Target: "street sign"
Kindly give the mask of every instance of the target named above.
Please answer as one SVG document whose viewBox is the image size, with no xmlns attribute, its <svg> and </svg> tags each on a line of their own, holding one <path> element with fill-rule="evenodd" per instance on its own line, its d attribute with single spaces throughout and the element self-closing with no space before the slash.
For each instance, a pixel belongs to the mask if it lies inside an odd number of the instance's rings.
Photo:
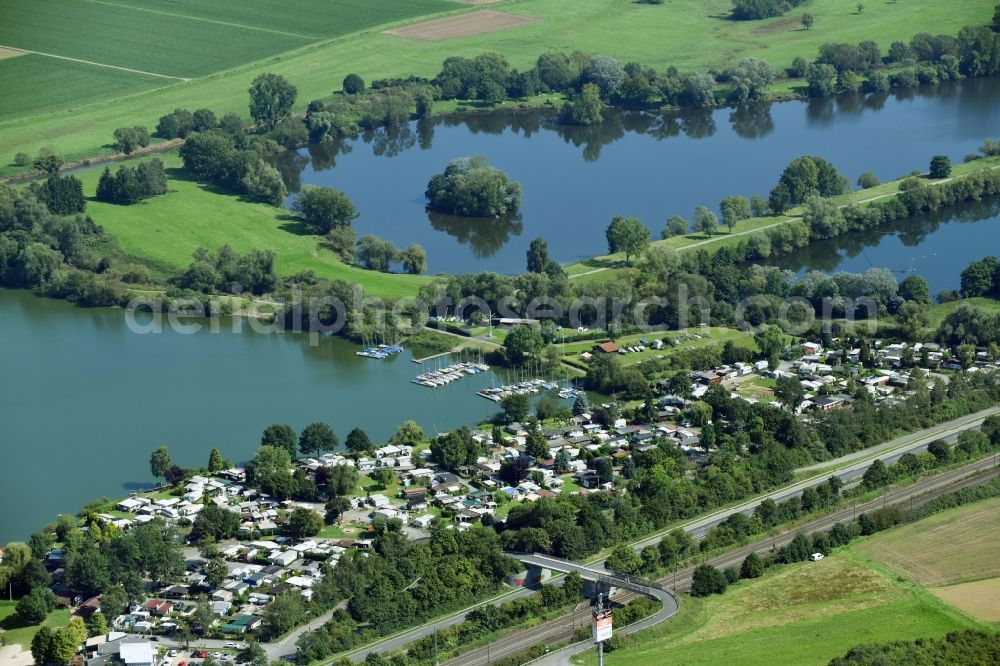
<svg viewBox="0 0 1000 666">
<path fill-rule="evenodd" d="M 593 612 L 592 629 L 593 640 L 596 644 L 610 639 L 612 635 L 612 627 L 613 623 L 611 610 L 596 610 Z"/>
</svg>

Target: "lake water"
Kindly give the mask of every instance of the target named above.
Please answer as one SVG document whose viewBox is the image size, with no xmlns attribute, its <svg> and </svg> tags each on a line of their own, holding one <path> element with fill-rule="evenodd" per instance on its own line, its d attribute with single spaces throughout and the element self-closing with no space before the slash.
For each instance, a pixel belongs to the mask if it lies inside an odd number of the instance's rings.
<svg viewBox="0 0 1000 666">
<path fill-rule="evenodd" d="M 123 310 L 78 308 L 66 302 L 36 297 L 29 292 L 0 289 L 0 508 L 0 543 L 29 535 L 61 512 L 75 512 L 88 500 L 103 496 L 117 497 L 153 482 L 147 465 L 151 450 L 166 443 L 176 463 L 190 468 L 207 464 L 210 449 L 217 446 L 228 459 L 245 460 L 255 452 L 262 429 L 272 422 L 287 422 L 297 430 L 314 420 L 330 422 L 341 439 L 356 425 L 383 442 L 404 419 L 413 418 L 428 432 L 442 431 L 489 417 L 498 406 L 474 394 L 492 380 L 485 372 L 437 389 L 416 386 L 409 380 L 436 365 L 433 360 L 422 366 L 412 363 L 409 351 L 382 361 L 355 356 L 356 346 L 340 339 L 326 339 L 317 347 L 306 344 L 304 334 L 258 334 L 248 328 L 236 334 L 225 321 L 220 332 L 139 334 L 129 331 Z"/>
<path fill-rule="evenodd" d="M 914 273 L 923 275 L 927 281 L 932 295 L 945 290 L 960 289 L 960 272 L 972 261 L 1000 252 L 1000 245 L 994 241 L 1000 231 L 1000 198 L 995 197 L 988 201 L 962 204 L 938 212 L 897 221 L 877 229 L 847 234 L 831 239 L 814 242 L 790 255 L 773 259 L 769 263 L 791 270 L 801 275 L 810 270 L 829 272 L 844 271 L 858 273 L 873 267 L 891 269 L 899 281 Z"/>
<path fill-rule="evenodd" d="M 853 180 L 866 169 L 886 180 L 926 166 L 931 155 L 944 152 L 955 161 L 976 150 L 985 137 L 1000 137 L 1000 80 L 974 80 L 914 94 L 873 97 L 856 96 L 663 116 L 614 112 L 601 127 L 562 128 L 542 114 L 498 114 L 457 121 L 416 122 L 398 134 L 379 133 L 329 149 L 315 146 L 287 156 L 279 165 L 295 191 L 304 183 L 332 185 L 346 191 L 362 212 L 356 224 L 360 234 L 374 233 L 403 245 L 418 241 L 429 250 L 431 271 L 523 271 L 526 247 L 534 236 L 547 237 L 552 256 L 563 263 L 605 251 L 604 230 L 612 215 L 639 215 L 657 234 L 665 219 L 734 193 L 766 194 L 787 162 L 801 154 L 824 155 Z M 484 374 L 434 391 L 409 382 L 420 370 L 407 353 L 383 362 L 358 358 L 355 346 L 333 338 L 314 348 L 296 334 L 260 335 L 244 324 L 242 332 L 138 335 L 127 329 L 123 311 L 81 308 L 21 292 L 0 289 L 0 543 L 25 536 L 62 512 L 74 511 L 95 496 L 120 496 L 150 483 L 149 452 L 164 443 L 183 466 L 204 465 L 213 446 L 237 461 L 253 454 L 264 426 L 279 420 L 299 429 L 312 420 L 329 421 L 342 438 L 356 425 L 382 440 L 404 419 L 413 418 L 430 432 L 440 431 L 490 416 L 497 407 L 474 393 L 492 379 Z M 889 266 L 901 279 L 913 269 L 927 276 L 933 291 L 958 287 L 958 273 L 970 260 L 995 251 L 997 204 L 991 201 L 817 244 L 779 262 L 792 270 L 863 270 L 871 266 Z M 427 216 L 422 195 L 428 179 L 454 157 L 482 154 L 525 186 L 522 219 L 503 222 Z"/>
<path fill-rule="evenodd" d="M 634 215 L 645 221 L 657 238 L 667 218 L 676 213 L 690 219 L 697 204 L 713 206 L 728 194 L 767 195 L 786 163 L 806 153 L 830 159 L 853 183 L 862 172 L 870 170 L 884 181 L 927 166 L 932 155 L 942 153 L 957 161 L 978 149 L 984 138 L 1000 138 L 1000 79 L 978 79 L 893 95 L 861 95 L 662 115 L 610 111 L 604 124 L 592 127 L 565 127 L 544 113 L 501 114 L 413 123 L 396 133 L 381 131 L 331 147 L 314 146 L 287 156 L 279 165 L 294 192 L 304 184 L 327 185 L 343 190 L 357 205 L 361 216 L 354 222 L 359 235 L 372 233 L 401 245 L 418 242 L 428 250 L 430 272 L 522 271 L 529 242 L 538 235 L 548 240 L 551 257 L 563 263 L 607 252 L 604 230 L 614 215 Z M 428 216 L 423 195 L 429 178 L 455 157 L 482 155 L 524 186 L 521 219 L 512 221 Z"/>
</svg>

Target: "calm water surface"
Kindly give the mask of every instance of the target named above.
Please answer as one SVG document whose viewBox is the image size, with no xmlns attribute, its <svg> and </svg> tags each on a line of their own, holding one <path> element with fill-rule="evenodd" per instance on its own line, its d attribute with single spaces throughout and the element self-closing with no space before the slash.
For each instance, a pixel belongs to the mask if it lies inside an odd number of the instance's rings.
<svg viewBox="0 0 1000 666">
<path fill-rule="evenodd" d="M 287 156 L 279 165 L 294 193 L 304 184 L 328 185 L 344 190 L 357 205 L 361 216 L 355 223 L 359 235 L 371 233 L 403 245 L 420 242 L 428 250 L 430 272 L 466 272 L 484 270 L 513 273 L 524 269 L 526 248 L 534 237 L 547 238 L 552 257 L 563 263 L 607 252 L 604 230 L 614 215 L 635 215 L 644 221 L 658 238 L 666 219 L 675 213 L 690 219 L 697 204 L 713 206 L 729 194 L 767 194 L 788 161 L 804 153 L 829 158 L 852 182 L 869 169 L 884 181 L 927 166 L 932 155 L 942 153 L 957 161 L 978 149 L 984 138 L 1000 136 L 1000 79 L 979 79 L 903 94 L 855 96 L 666 115 L 609 111 L 605 124 L 588 128 L 560 126 L 544 113 L 494 114 L 466 119 L 414 123 L 395 133 L 380 131 L 330 147 L 312 147 Z M 524 194 L 521 218 L 501 221 L 427 215 L 424 194 L 428 179 L 455 157 L 481 155 L 522 183 Z"/>
<path fill-rule="evenodd" d="M 483 373 L 438 389 L 421 388 L 409 381 L 426 367 L 411 363 L 409 351 L 383 362 L 356 357 L 357 347 L 339 339 L 326 339 L 317 347 L 310 347 L 302 334 L 257 334 L 246 327 L 237 334 L 224 322 L 220 333 L 138 335 L 128 330 L 122 310 L 78 308 L 61 301 L 39 298 L 26 291 L 0 290 L 0 506 L 0 543 L 26 536 L 62 512 L 74 512 L 90 499 L 103 496 L 117 497 L 152 481 L 148 467 L 149 452 L 164 443 L 177 463 L 190 468 L 207 464 L 209 449 L 217 446 L 228 459 L 244 460 L 254 454 L 262 429 L 273 421 L 287 422 L 297 430 L 313 420 L 329 421 L 342 440 L 355 425 L 363 428 L 375 439 L 386 439 L 403 420 L 413 418 L 427 431 L 445 430 L 484 418 L 497 411 L 496 405 L 474 394 L 491 380 Z"/>
<path fill-rule="evenodd" d="M 955 161 L 976 150 L 985 137 L 1000 137 L 1000 80 L 974 80 L 911 95 L 843 98 L 664 116 L 611 112 L 603 125 L 589 128 L 561 128 L 543 114 L 491 115 L 460 121 L 417 122 L 397 133 L 377 132 L 361 140 L 289 154 L 278 164 L 294 192 L 305 183 L 332 185 L 345 191 L 359 206 L 358 233 L 373 233 L 404 245 L 417 241 L 429 250 L 431 271 L 521 271 L 529 240 L 544 235 L 555 259 L 565 262 L 604 252 L 604 229 L 613 215 L 639 215 L 656 233 L 670 214 L 689 216 L 697 204 L 713 205 L 728 194 L 766 194 L 787 162 L 800 154 L 824 155 L 852 180 L 869 169 L 885 180 L 926 166 L 932 154 L 945 153 Z M 409 383 L 420 368 L 405 355 L 386 361 L 361 360 L 343 340 L 327 340 L 313 348 L 295 334 L 259 335 L 245 327 L 242 332 L 140 335 L 128 331 L 122 311 L 83 308 L 0 289 L 0 543 L 25 536 L 61 512 L 74 511 L 91 498 L 120 495 L 151 482 L 147 459 L 152 448 L 165 443 L 181 466 L 203 465 L 212 446 L 238 461 L 252 455 L 263 427 L 278 420 L 299 429 L 312 420 L 329 421 L 341 437 L 358 425 L 377 439 L 386 438 L 398 423 L 412 417 L 428 431 L 445 430 L 492 414 L 496 406 L 474 395 L 490 378 L 481 375 L 434 391 Z M 913 270 L 927 276 L 933 291 L 957 287 L 959 270 L 972 259 L 996 251 L 996 203 L 972 205 L 891 227 L 819 243 L 777 262 L 793 270 L 863 270 L 871 266 L 889 266 L 901 278 Z M 482 154 L 525 186 L 522 218 L 495 222 L 427 215 L 422 194 L 430 176 L 455 157 Z"/>
</svg>

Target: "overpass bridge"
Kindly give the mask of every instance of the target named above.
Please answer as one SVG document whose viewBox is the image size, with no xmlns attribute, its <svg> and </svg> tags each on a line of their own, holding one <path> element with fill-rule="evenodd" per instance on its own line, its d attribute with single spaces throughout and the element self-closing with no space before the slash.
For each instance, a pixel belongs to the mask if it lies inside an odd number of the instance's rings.
<svg viewBox="0 0 1000 666">
<path fill-rule="evenodd" d="M 526 586 L 533 586 L 543 584 L 549 579 L 548 573 L 552 571 L 563 573 L 576 573 L 591 585 L 583 591 L 588 596 L 595 597 L 599 594 L 610 595 L 616 589 L 626 590 L 649 597 L 660 602 L 662 606 L 660 611 L 625 628 L 617 629 L 618 633 L 627 634 L 653 626 L 667 620 L 679 610 L 679 604 L 674 594 L 658 583 L 638 577 L 602 570 L 541 554 L 510 552 L 506 553 L 526 566 L 527 573 L 518 584 Z"/>
</svg>

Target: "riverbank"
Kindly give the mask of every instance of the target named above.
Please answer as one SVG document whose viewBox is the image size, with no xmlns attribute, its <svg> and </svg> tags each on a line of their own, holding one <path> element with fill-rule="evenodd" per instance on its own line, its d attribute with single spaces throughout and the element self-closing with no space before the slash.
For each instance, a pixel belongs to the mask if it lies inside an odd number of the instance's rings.
<svg viewBox="0 0 1000 666">
<path fill-rule="evenodd" d="M 803 221 L 805 206 L 799 205 L 788 210 L 786 215 L 755 217 L 737 223 L 731 232 L 722 229 L 710 235 L 698 233 L 679 236 L 651 242 L 651 247 L 671 249 L 680 252 L 702 249 L 714 253 L 723 248 L 730 247 L 755 235 L 764 234 L 777 227 Z M 566 272 L 575 282 L 602 283 L 615 279 L 618 273 L 625 268 L 625 256 L 622 252 L 592 258 L 563 266 Z M 867 189 L 856 190 L 830 199 L 841 209 L 853 206 L 865 207 L 870 204 L 895 198 L 900 194 L 900 184 L 912 176 L 908 175 Z M 954 166 L 950 177 L 937 180 L 929 179 L 925 173 L 921 175 L 928 187 L 938 187 L 967 175 L 1000 169 L 1000 157 L 986 157 Z"/>
<path fill-rule="evenodd" d="M 920 31 L 954 34 L 964 26 L 986 24 L 993 12 L 993 0 L 978 0 L 949 5 L 929 0 L 880 4 L 857 14 L 854 0 L 833 0 L 811 9 L 817 27 L 805 31 L 795 15 L 757 21 L 729 21 L 730 0 L 687 1 L 670 5 L 622 4 L 609 0 L 580 0 L 569 5 L 559 0 L 505 0 L 490 9 L 538 17 L 542 22 L 515 29 L 441 41 L 407 39 L 384 33 L 388 24 L 356 32 L 207 76 L 81 104 L 72 99 L 54 100 L 43 110 L 0 119 L 0 153 L 7 161 L 20 151 L 34 156 L 45 145 L 54 145 L 71 162 L 114 152 L 107 145 L 115 128 L 139 125 L 154 127 L 159 117 L 175 108 L 212 108 L 218 116 L 234 111 L 247 121 L 246 93 L 250 80 L 263 70 L 283 74 L 299 88 L 296 111 L 303 111 L 310 100 L 328 98 L 348 73 L 357 72 L 369 80 L 387 77 L 434 76 L 447 55 L 473 56 L 491 50 L 503 53 L 513 66 L 524 70 L 544 51 L 567 47 L 566 35 L 572 34 L 572 47 L 591 53 L 600 53 L 660 70 L 672 65 L 684 73 L 724 68 L 742 57 L 766 58 L 779 72 L 791 66 L 794 57 L 814 58 L 821 44 L 831 40 L 855 43 L 869 38 L 886 50 L 894 40 L 907 40 Z M 0 175 L 12 175 L 21 169 L 6 163 L 0 167 Z M 477 11 L 476 6 L 452 11 Z M 8 60 L 12 73 L 17 59 Z"/>
</svg>

